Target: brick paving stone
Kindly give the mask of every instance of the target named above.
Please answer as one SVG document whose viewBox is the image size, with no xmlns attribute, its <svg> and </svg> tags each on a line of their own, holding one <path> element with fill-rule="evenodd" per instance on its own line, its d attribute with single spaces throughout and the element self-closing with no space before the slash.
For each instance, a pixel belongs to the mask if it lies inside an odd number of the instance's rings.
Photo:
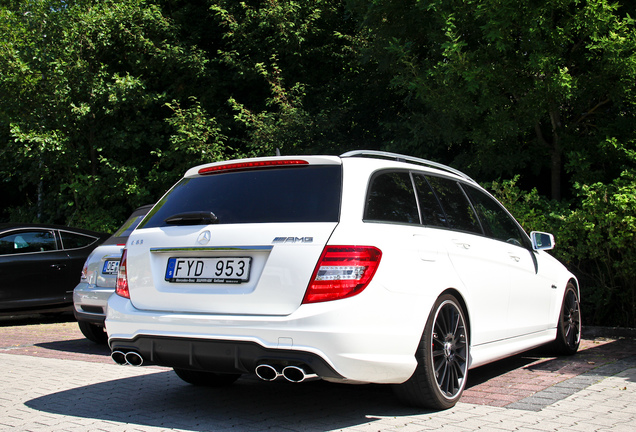
<svg viewBox="0 0 636 432">
<path fill-rule="evenodd" d="M 241 378 L 236 384 L 221 391 L 187 385 L 166 368 L 132 368 L 113 365 L 106 347 L 94 344 L 84 339 L 75 322 L 59 320 L 10 324 L 0 321 L 0 431 L 44 430 L 91 431 L 199 431 L 206 430 L 257 431 L 261 430 L 304 431 L 338 430 L 349 431 L 418 431 L 437 430 L 460 431 L 496 430 L 621 431 L 636 423 L 636 344 L 629 338 L 583 340 L 580 353 L 571 357 L 553 358 L 546 351 L 536 350 L 470 371 L 467 388 L 460 403 L 449 411 L 425 412 L 399 406 L 387 386 L 349 386 L 317 382 L 295 385 L 284 383 L 264 383 L 251 377 Z"/>
</svg>

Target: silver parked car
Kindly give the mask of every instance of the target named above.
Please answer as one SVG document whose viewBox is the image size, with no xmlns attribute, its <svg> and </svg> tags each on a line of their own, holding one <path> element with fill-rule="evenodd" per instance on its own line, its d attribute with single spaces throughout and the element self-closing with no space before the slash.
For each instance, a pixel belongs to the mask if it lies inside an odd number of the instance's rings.
<svg viewBox="0 0 636 432">
<path fill-rule="evenodd" d="M 153 205 L 146 205 L 136 209 L 121 227 L 109 238 L 92 252 L 85 262 L 82 270 L 80 283 L 75 287 L 73 294 L 74 313 L 83 334 L 90 340 L 97 343 L 107 343 L 107 337 L 104 327 L 104 323 L 108 298 L 114 292 L 118 271 L 123 249 L 129 236 Z"/>
</svg>

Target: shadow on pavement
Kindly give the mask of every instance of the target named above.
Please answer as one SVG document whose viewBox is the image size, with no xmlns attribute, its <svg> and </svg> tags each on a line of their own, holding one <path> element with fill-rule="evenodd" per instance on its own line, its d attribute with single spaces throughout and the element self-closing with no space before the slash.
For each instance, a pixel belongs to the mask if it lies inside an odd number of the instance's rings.
<svg viewBox="0 0 636 432">
<path fill-rule="evenodd" d="M 378 429 L 382 429 L 381 422 L 384 417 L 406 416 L 427 413 L 427 411 L 411 409 L 399 405 L 389 386 L 373 385 L 348 385 L 332 384 L 320 381 L 298 384 L 284 382 L 264 383 L 251 376 L 239 380 L 234 385 L 222 388 L 206 388 L 189 385 L 180 380 L 173 372 L 169 371 L 104 382 L 46 395 L 26 402 L 27 406 L 36 410 L 62 415 L 158 427 L 201 431 L 216 430 L 233 427 L 239 430 L 294 428 L 310 431 L 339 429 L 379 421 Z"/>
<path fill-rule="evenodd" d="M 52 324 L 76 321 L 72 311 L 72 306 L 58 310 L 56 309 L 45 312 L 36 313 L 32 312 L 14 313 L 0 313 L 0 327 L 13 327 L 31 325 L 48 324 Z"/>
<path fill-rule="evenodd" d="M 36 343 L 35 346 L 54 351 L 72 353 L 98 355 L 103 355 L 110 360 L 110 356 L 111 352 L 107 344 L 97 344 L 84 338 L 79 339 L 69 340 L 39 343 Z"/>
</svg>

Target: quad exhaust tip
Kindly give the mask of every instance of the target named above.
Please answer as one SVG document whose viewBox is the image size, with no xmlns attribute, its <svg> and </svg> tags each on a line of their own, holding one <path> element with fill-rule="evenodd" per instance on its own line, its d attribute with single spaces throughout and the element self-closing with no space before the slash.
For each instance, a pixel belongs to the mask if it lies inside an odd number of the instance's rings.
<svg viewBox="0 0 636 432">
<path fill-rule="evenodd" d="M 256 375 L 261 379 L 265 381 L 274 381 L 280 378 L 283 378 L 290 382 L 297 383 L 320 379 L 318 375 L 309 371 L 307 367 L 293 365 L 284 367 L 267 364 L 259 364 L 255 370 Z"/>
</svg>

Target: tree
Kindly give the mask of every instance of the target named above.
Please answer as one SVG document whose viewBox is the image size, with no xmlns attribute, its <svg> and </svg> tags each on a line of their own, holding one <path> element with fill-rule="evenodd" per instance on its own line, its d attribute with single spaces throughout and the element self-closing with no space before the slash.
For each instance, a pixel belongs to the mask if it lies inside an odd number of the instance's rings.
<svg viewBox="0 0 636 432">
<path fill-rule="evenodd" d="M 206 60 L 198 48 L 180 42 L 178 29 L 159 7 L 140 0 L 122 2 L 81 0 L 71 1 L 43 1 L 11 2 L 0 9 L 2 39 L 0 80 L 1 134 L 5 142 L 0 157 L 0 170 L 4 185 L 21 191 L 21 200 L 9 210 L 15 219 L 65 223 L 107 230 L 115 228 L 134 206 L 155 201 L 170 184 L 153 174 L 165 157 L 189 159 L 190 163 L 209 161 L 209 154 L 200 151 L 193 157 L 192 152 L 167 151 L 188 126 L 182 123 L 187 120 L 209 124 L 215 120 L 183 116 L 183 111 L 167 104 L 183 99 L 183 106 L 192 102 L 188 90 L 206 78 Z M 225 158 L 224 136 L 208 135 L 198 146 L 213 146 L 217 158 Z"/>
<path fill-rule="evenodd" d="M 384 63 L 393 65 L 393 86 L 405 96 L 412 120 L 423 126 L 411 128 L 422 133 L 411 137 L 424 149 L 434 147 L 451 152 L 457 164 L 474 173 L 494 177 L 524 170 L 535 175 L 550 170 L 551 197 L 561 200 L 565 169 L 573 181 L 611 180 L 622 172 L 621 163 L 634 167 L 633 160 L 626 159 L 623 149 L 634 142 L 635 99 L 636 65 L 636 28 L 632 17 L 634 6 L 625 2 L 562 0 L 523 2 L 508 0 L 440 0 L 395 2 L 379 0 L 371 2 L 351 2 L 377 37 L 376 55 L 386 57 Z M 619 145 L 615 150 L 608 145 L 608 140 Z"/>
</svg>

